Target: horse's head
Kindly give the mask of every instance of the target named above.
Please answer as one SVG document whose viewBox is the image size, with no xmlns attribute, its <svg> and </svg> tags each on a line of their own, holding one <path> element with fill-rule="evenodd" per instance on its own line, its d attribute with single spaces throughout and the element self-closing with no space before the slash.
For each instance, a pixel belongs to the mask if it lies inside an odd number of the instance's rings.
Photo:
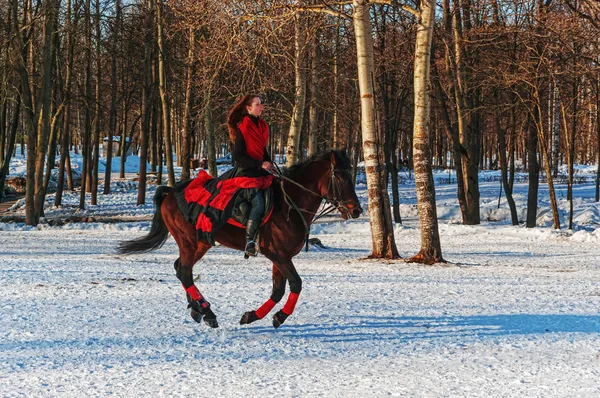
<svg viewBox="0 0 600 398">
<path fill-rule="evenodd" d="M 325 192 L 321 192 L 322 196 L 329 202 L 336 206 L 345 220 L 349 218 L 358 218 L 363 211 L 361 207 L 355 191 L 351 170 L 351 163 L 349 158 L 345 151 L 334 151 L 332 150 L 330 154 L 330 173 L 327 173 L 328 179 L 327 183 L 321 185 Z"/>
</svg>

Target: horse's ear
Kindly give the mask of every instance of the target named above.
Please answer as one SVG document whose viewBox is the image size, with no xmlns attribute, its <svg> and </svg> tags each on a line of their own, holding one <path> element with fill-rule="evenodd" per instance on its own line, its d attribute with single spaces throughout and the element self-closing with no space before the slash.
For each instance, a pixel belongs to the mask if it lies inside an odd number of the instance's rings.
<svg viewBox="0 0 600 398">
<path fill-rule="evenodd" d="M 335 151 L 333 150 L 331 150 L 330 155 L 330 162 L 334 167 L 336 164 L 336 158 Z"/>
</svg>

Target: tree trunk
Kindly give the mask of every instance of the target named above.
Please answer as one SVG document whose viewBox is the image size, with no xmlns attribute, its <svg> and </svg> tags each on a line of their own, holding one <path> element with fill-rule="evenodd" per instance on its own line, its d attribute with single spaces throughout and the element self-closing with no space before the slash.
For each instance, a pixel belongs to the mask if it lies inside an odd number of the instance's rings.
<svg viewBox="0 0 600 398">
<path fill-rule="evenodd" d="M 308 155 L 310 156 L 318 152 L 318 121 L 317 102 L 319 82 L 318 81 L 319 77 L 317 69 L 318 65 L 317 59 L 318 35 L 316 32 L 311 42 L 311 54 L 310 58 L 311 66 L 310 92 L 309 109 L 309 126 L 308 149 Z"/>
<path fill-rule="evenodd" d="M 4 60 L 2 70 L 2 75 L 0 83 L 0 88 L 1 92 L 0 97 L 1 102 L 0 111 L 0 169 L 4 163 L 5 155 L 6 152 L 6 157 L 10 157 L 13 153 L 11 151 L 7 151 L 6 132 L 8 127 L 7 126 L 8 92 L 8 70 L 9 50 L 10 46 L 6 44 L 4 51 Z M 12 13 L 8 12 L 8 24 L 6 29 L 7 37 L 12 37 Z M 0 177 L 0 201 L 2 200 L 4 184 Z"/>
<path fill-rule="evenodd" d="M 1 105 L 0 103 L 0 165 L 4 163 L 4 157 L 6 150 L 6 125 L 8 102 L 7 98 L 3 94 L 0 98 Z M 8 91 L 5 83 L 0 83 L 1 86 L 0 89 L 2 92 L 7 93 Z"/>
<path fill-rule="evenodd" d="M 91 164 L 90 159 L 91 122 L 91 42 L 91 31 L 90 0 L 86 0 L 85 9 L 85 33 L 86 37 L 85 56 L 86 62 L 85 85 L 85 112 L 84 133 L 82 153 L 83 161 L 82 167 L 81 182 L 80 200 L 79 209 L 85 209 L 85 194 L 91 184 L 91 180 L 89 177 L 89 169 Z"/>
<path fill-rule="evenodd" d="M 478 171 L 480 139 L 479 134 L 477 112 L 472 110 L 476 107 L 472 104 L 476 100 L 477 92 L 469 89 L 469 73 L 466 67 L 466 59 L 462 34 L 464 21 L 470 21 L 467 17 L 462 18 L 461 14 L 468 11 L 468 4 L 455 2 L 453 12 L 454 18 L 450 17 L 449 6 L 447 0 L 444 4 L 445 10 L 445 26 L 447 34 L 453 39 L 453 52 L 448 48 L 446 62 L 454 95 L 458 137 L 460 149 L 462 181 L 465 200 L 464 204 L 463 223 L 469 225 L 475 225 L 480 223 L 479 201 Z M 470 28 L 466 25 L 465 29 Z"/>
<path fill-rule="evenodd" d="M 553 177 L 557 178 L 558 174 L 559 161 L 560 143 L 560 99 L 558 87 L 558 78 L 554 83 L 553 91 L 552 98 L 553 96 L 552 104 L 553 106 L 551 111 L 553 123 L 552 126 L 552 169 Z"/>
<path fill-rule="evenodd" d="M 148 138 L 150 130 L 150 119 L 152 107 L 152 67 L 153 27 L 154 10 L 155 4 L 154 0 L 147 0 L 146 5 L 146 35 L 144 47 L 144 82 L 142 94 L 142 122 L 140 138 L 140 151 L 139 155 L 140 159 L 139 176 L 138 194 L 137 205 L 145 204 L 146 182 L 146 170 L 148 150 Z"/>
<path fill-rule="evenodd" d="M 17 99 L 14 111 L 13 112 L 13 119 L 10 126 L 9 133 L 7 139 L 6 151 L 6 155 L 3 160 L 3 163 L 0 164 L 0 202 L 2 202 L 4 193 L 4 189 L 6 178 L 8 174 L 12 154 L 15 148 L 16 138 L 20 115 L 21 101 L 20 99 Z"/>
<path fill-rule="evenodd" d="M 553 217 L 553 226 L 555 230 L 560 230 L 560 216 L 558 210 L 555 191 L 554 186 L 552 172 L 552 168 L 550 162 L 546 161 L 544 164 L 545 170 L 547 177 L 547 181 L 552 213 Z M 543 137 L 543 131 L 542 135 L 539 139 L 540 143 L 540 149 L 542 153 L 546 154 L 546 159 L 548 159 L 550 155 L 545 142 L 545 137 Z"/>
<path fill-rule="evenodd" d="M 598 163 L 598 167 L 596 170 L 596 202 L 600 201 L 600 73 L 596 82 L 596 153 L 596 158 Z"/>
<path fill-rule="evenodd" d="M 300 157 L 300 153 L 301 149 L 300 145 L 306 95 L 306 68 L 304 67 L 305 57 L 304 57 L 306 41 L 306 33 L 304 28 L 303 17 L 298 14 L 295 17 L 295 60 L 294 64 L 295 76 L 295 92 L 294 103 L 287 144 L 286 157 L 286 166 L 290 167 L 296 163 Z"/>
<path fill-rule="evenodd" d="M 42 86 L 40 94 L 40 114 L 37 128 L 38 132 L 35 165 L 35 195 L 34 199 L 35 217 L 35 223 L 39 223 L 39 218 L 45 215 L 43 211 L 46 193 L 43 182 L 45 159 L 50 131 L 50 121 L 52 90 L 53 58 L 54 50 L 54 34 L 58 10 L 58 4 L 52 1 L 44 3 L 44 14 L 45 12 L 43 34 L 44 39 L 43 50 L 43 65 Z"/>
<path fill-rule="evenodd" d="M 529 116 L 526 124 L 527 132 L 527 158 L 529 179 L 526 228 L 535 228 L 536 224 L 539 180 L 539 167 L 537 159 L 537 155 L 538 135 L 534 124 L 531 120 Z"/>
<path fill-rule="evenodd" d="M 338 114 L 339 112 L 338 108 L 339 104 L 339 82 L 338 59 L 338 53 L 340 46 L 340 24 L 339 18 L 336 27 L 336 32 L 333 57 L 332 61 L 333 65 L 332 67 L 333 81 L 333 106 L 334 106 L 332 118 L 332 149 L 338 149 L 341 147 L 339 133 L 339 118 Z"/>
<path fill-rule="evenodd" d="M 108 150 L 105 155 L 106 159 L 106 163 L 104 187 L 103 194 L 105 195 L 110 193 L 112 166 L 113 139 L 117 133 L 117 100 L 116 96 L 117 92 L 117 61 L 116 63 L 121 17 L 121 9 L 120 0 L 116 0 L 115 5 L 116 12 L 114 29 L 112 43 L 111 68 L 111 102 L 109 114 L 109 130 L 107 146 Z"/>
<path fill-rule="evenodd" d="M 53 117 L 50 126 L 50 133 L 48 149 L 48 154 L 46 160 L 45 175 L 43 181 L 43 189 L 46 193 L 51 176 L 54 167 L 56 155 L 56 146 L 58 134 L 58 128 L 57 124 L 61 119 L 62 115 L 62 111 L 64 108 L 64 104 L 61 105 Z"/>
<path fill-rule="evenodd" d="M 500 118 L 500 114 L 497 110 L 495 117 L 495 125 L 498 136 L 498 148 L 501 171 L 501 176 L 502 184 L 510 211 L 512 224 L 514 226 L 518 226 L 518 216 L 514 199 L 512 193 L 512 186 L 510 186 L 508 176 L 507 150 L 506 139 L 506 133 L 505 129 L 501 127 Z M 498 93 L 496 90 L 494 94 L 496 104 L 499 104 Z"/>
<path fill-rule="evenodd" d="M 26 140 L 27 145 L 26 180 L 26 195 L 25 199 L 26 225 L 37 225 L 37 221 L 35 217 L 34 198 L 36 130 L 37 121 L 34 109 L 35 103 L 31 87 L 31 66 L 33 62 L 31 59 L 32 47 L 31 42 L 27 39 L 29 34 L 33 34 L 33 25 L 28 22 L 31 21 L 31 10 L 29 1 L 23 2 L 23 20 L 20 27 L 18 21 L 18 0 L 11 3 L 13 16 L 14 32 L 21 32 L 21 26 L 29 26 L 29 30 L 24 30 L 23 35 L 17 34 L 12 42 L 13 44 L 13 52 L 17 61 L 15 66 L 20 79 L 21 95 L 21 100 L 24 111 L 25 130 L 23 136 Z M 21 150 L 23 156 L 24 145 L 22 141 Z"/>
<path fill-rule="evenodd" d="M 579 85 L 578 76 L 576 75 L 577 71 L 574 70 L 575 79 L 573 86 L 573 113 L 571 122 L 571 130 L 568 134 L 567 157 L 568 155 L 568 185 L 567 198 L 569 201 L 569 225 L 568 229 L 573 230 L 573 214 L 574 210 L 573 197 L 574 161 L 575 155 L 575 137 L 577 130 L 578 97 Z M 565 118 L 565 131 L 568 131 L 566 127 L 566 115 Z M 574 68 L 576 68 L 575 61 L 574 63 Z"/>
<path fill-rule="evenodd" d="M 371 257 L 376 258 L 399 258 L 395 242 L 388 194 L 384 180 L 386 172 L 382 166 L 381 145 L 376 131 L 373 83 L 374 83 L 374 67 L 372 33 L 370 18 L 370 4 L 363 0 L 353 0 L 354 11 L 353 18 L 356 39 L 357 51 L 358 78 L 361 98 L 361 120 L 362 140 L 369 199 L 368 207 L 371 226 L 373 249 Z"/>
<path fill-rule="evenodd" d="M 434 82 L 438 96 L 443 119 L 446 130 L 446 134 L 452 144 L 453 162 L 456 177 L 457 189 L 457 196 L 463 222 L 464 223 L 468 218 L 465 189 L 465 185 L 463 180 L 462 167 L 462 155 L 463 149 L 460 144 L 455 115 L 451 116 L 448 109 L 447 102 L 447 98 L 442 87 L 437 73 L 437 69 L 435 63 L 433 63 L 432 68 L 434 76 Z"/>
<path fill-rule="evenodd" d="M 188 58 L 184 112 L 184 129 L 183 133 L 181 161 L 182 171 L 181 179 L 186 180 L 190 178 L 190 162 L 191 158 L 190 153 L 192 150 L 192 136 L 193 132 L 192 125 L 192 105 L 193 101 L 192 92 L 192 85 L 194 66 L 195 37 L 196 33 L 193 27 L 189 27 L 189 37 Z"/>
<path fill-rule="evenodd" d="M 444 262 L 441 247 L 438 227 L 434 184 L 431 165 L 430 130 L 430 67 L 431 47 L 434 25 L 435 0 L 422 0 L 420 4 L 420 16 L 417 31 L 415 48 L 414 75 L 415 109 L 413 131 L 413 159 L 421 234 L 421 251 L 409 261 L 429 264 Z"/>
<path fill-rule="evenodd" d="M 101 101 L 101 51 L 100 53 L 101 46 L 100 13 L 100 0 L 96 0 L 96 8 L 95 25 L 96 31 L 96 76 L 95 99 L 95 116 L 93 148 L 93 167 L 92 186 L 91 205 L 97 205 L 97 200 L 99 180 L 99 150 L 101 143 L 101 139 L 100 135 L 102 114 Z"/>
<path fill-rule="evenodd" d="M 125 100 L 123 103 L 123 110 L 122 123 L 120 137 L 119 154 L 120 152 L 120 173 L 119 178 L 124 179 L 125 177 L 125 168 L 126 154 L 128 149 L 127 140 L 128 109 Z"/>
<path fill-rule="evenodd" d="M 61 152 L 58 177 L 57 190 L 55 197 L 55 206 L 59 208 L 62 204 L 62 196 L 64 188 L 65 175 L 65 171 L 67 160 L 69 154 L 70 132 L 70 112 L 71 86 L 74 48 L 72 39 L 73 33 L 71 27 L 71 0 L 67 0 L 66 5 L 65 28 L 65 48 L 67 52 L 66 62 L 64 94 L 65 107 L 63 119 L 63 128 L 61 134 L 61 144 L 60 146 Z"/>
<path fill-rule="evenodd" d="M 157 166 L 159 171 L 158 176 L 158 183 L 162 185 L 162 175 L 164 162 L 163 161 L 162 138 L 162 130 L 162 123 L 159 119 L 159 111 L 156 103 L 153 102 L 151 111 L 150 124 L 150 134 L 148 140 L 148 155 L 150 158 L 151 172 L 157 172 Z M 153 81 L 155 84 L 157 75 L 156 70 L 156 62 L 153 62 Z M 156 90 L 153 90 L 152 99 L 157 98 Z"/>
<path fill-rule="evenodd" d="M 546 173 L 551 209 L 553 217 L 553 225 L 555 229 L 560 230 L 560 218 L 558 210 L 555 192 L 552 174 L 552 165 L 549 160 L 550 156 L 548 148 L 546 136 L 544 132 L 544 127 L 542 121 L 542 113 L 540 93 L 537 90 L 536 97 L 536 125 L 540 150 L 541 154 L 545 156 L 546 160 L 543 164 Z M 551 129 L 551 123 L 547 128 Z"/>
<path fill-rule="evenodd" d="M 163 140 L 164 136 L 161 134 L 157 134 L 157 145 L 156 143 L 158 160 L 157 185 L 162 185 L 163 174 L 164 170 L 164 149 Z M 162 118 L 160 119 L 158 118 L 157 109 L 155 105 L 153 108 L 153 126 L 155 126 L 162 131 Z"/>
<path fill-rule="evenodd" d="M 459 117 L 456 102 L 457 95 L 453 92 L 459 89 L 456 83 L 456 66 L 451 49 L 446 45 L 445 61 L 446 73 L 454 99 L 452 100 L 448 99 L 438 79 L 434 79 L 436 86 L 438 95 L 442 104 L 442 111 L 448 135 L 452 142 L 454 163 L 457 183 L 457 193 L 463 224 L 468 224 L 469 217 L 469 213 L 466 195 L 466 188 L 465 177 L 463 174 L 463 163 L 466 150 L 461 144 L 459 134 L 458 119 Z M 452 17 L 449 0 L 443 0 L 444 26 L 447 38 L 453 37 L 452 22 Z M 434 62 L 433 67 L 434 75 L 438 75 L 436 65 Z M 452 104 L 450 107 L 452 114 L 449 113 L 446 103 Z"/>
<path fill-rule="evenodd" d="M 162 123 L 164 138 L 165 155 L 166 159 L 168 176 L 168 186 L 175 187 L 175 179 L 173 163 L 173 150 L 171 140 L 171 122 L 169 100 L 167 95 L 166 84 L 165 55 L 165 49 L 163 43 L 164 39 L 163 30 L 163 20 L 162 1 L 159 1 L 157 8 L 157 37 L 158 51 L 159 73 L 159 87 L 162 106 Z"/>
<path fill-rule="evenodd" d="M 207 151 L 208 169 L 208 173 L 212 176 L 216 178 L 218 175 L 216 161 L 216 149 L 212 117 L 211 102 L 208 97 L 204 111 L 204 126 L 205 130 Z"/>
</svg>

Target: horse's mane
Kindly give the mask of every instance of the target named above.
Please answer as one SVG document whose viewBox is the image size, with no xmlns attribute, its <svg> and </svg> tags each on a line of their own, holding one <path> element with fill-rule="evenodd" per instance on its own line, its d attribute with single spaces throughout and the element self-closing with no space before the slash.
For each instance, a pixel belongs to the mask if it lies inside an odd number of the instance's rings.
<svg viewBox="0 0 600 398">
<path fill-rule="evenodd" d="M 348 170 L 351 168 L 351 163 L 350 159 L 344 150 L 334 150 L 330 151 L 325 151 L 315 154 L 301 162 L 294 165 L 288 168 L 282 168 L 282 174 L 289 178 L 294 179 L 303 173 L 305 168 L 312 163 L 320 161 L 329 161 L 332 152 L 334 154 L 336 161 L 336 168 Z"/>
</svg>

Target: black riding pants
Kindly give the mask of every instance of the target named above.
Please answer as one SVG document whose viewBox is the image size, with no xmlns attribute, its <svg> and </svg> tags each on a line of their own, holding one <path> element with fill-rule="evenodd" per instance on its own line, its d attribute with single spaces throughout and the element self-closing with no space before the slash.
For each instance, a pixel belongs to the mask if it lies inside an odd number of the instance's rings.
<svg viewBox="0 0 600 398">
<path fill-rule="evenodd" d="M 265 212 L 265 200 L 264 191 L 260 189 L 256 188 L 250 188 L 246 189 L 242 189 L 239 195 L 249 203 L 250 203 L 251 207 L 248 217 L 249 222 L 251 220 L 256 223 L 260 223 Z"/>
</svg>

